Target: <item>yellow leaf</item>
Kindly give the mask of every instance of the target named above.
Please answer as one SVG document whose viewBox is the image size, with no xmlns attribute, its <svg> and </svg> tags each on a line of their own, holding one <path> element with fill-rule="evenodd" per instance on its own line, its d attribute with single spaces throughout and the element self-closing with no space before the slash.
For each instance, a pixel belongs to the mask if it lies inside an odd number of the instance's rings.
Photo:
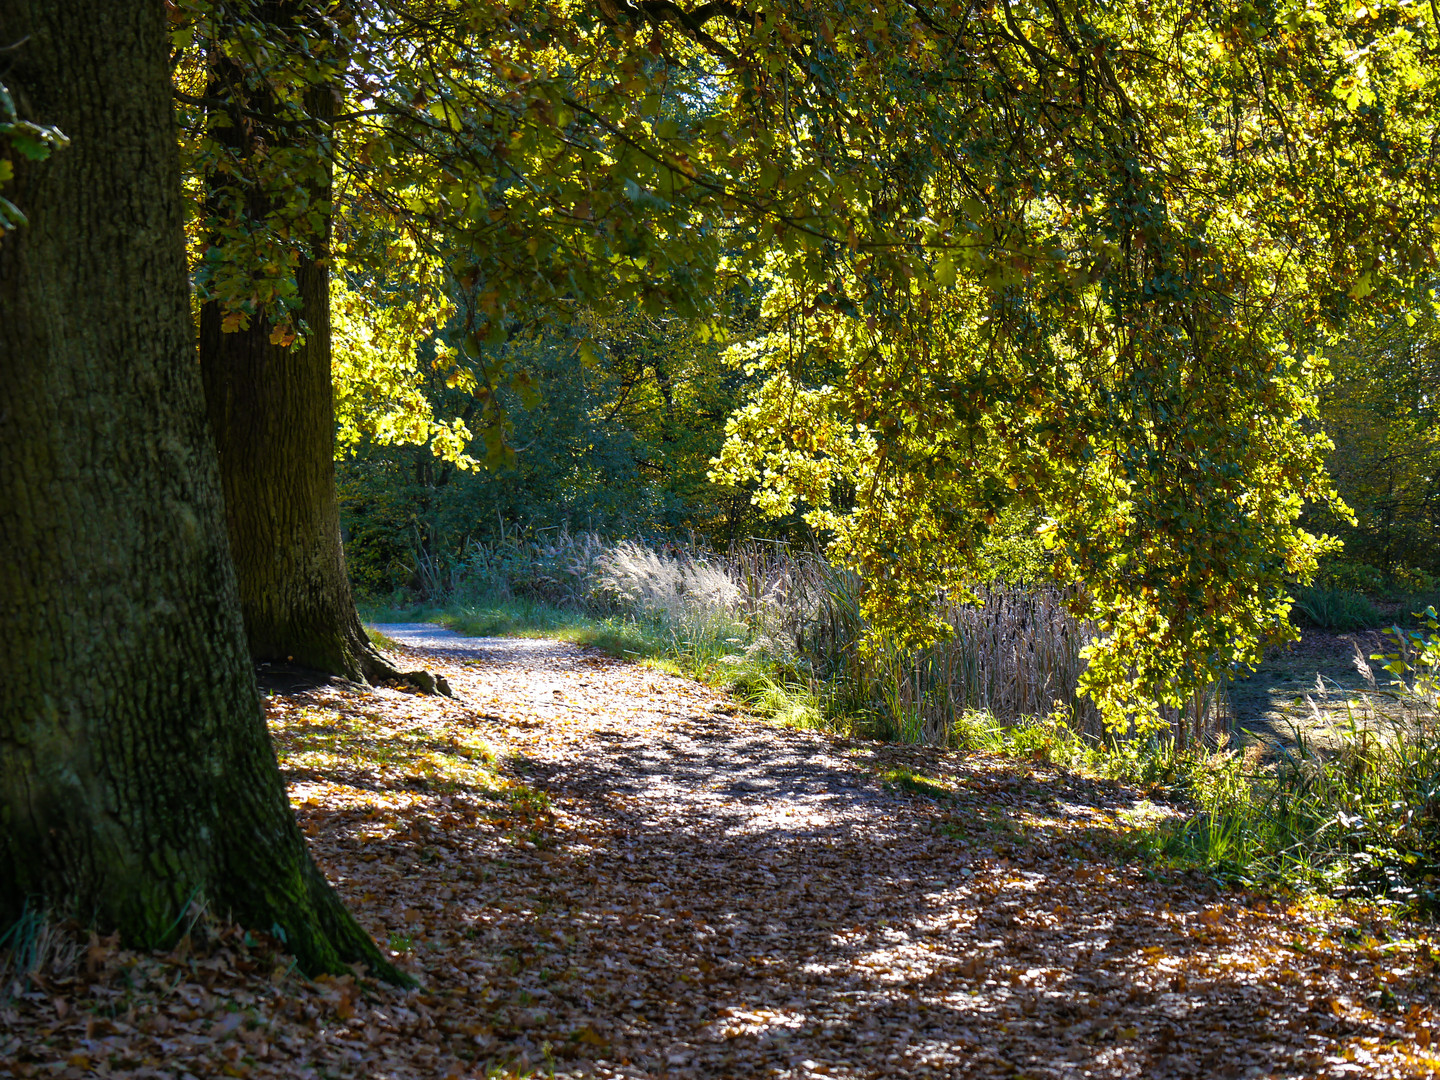
<svg viewBox="0 0 1440 1080">
<path fill-rule="evenodd" d="M 1374 292 L 1374 287 L 1371 273 L 1367 271 L 1362 274 L 1349 291 L 1349 297 L 1356 299 L 1362 299 Z"/>
</svg>

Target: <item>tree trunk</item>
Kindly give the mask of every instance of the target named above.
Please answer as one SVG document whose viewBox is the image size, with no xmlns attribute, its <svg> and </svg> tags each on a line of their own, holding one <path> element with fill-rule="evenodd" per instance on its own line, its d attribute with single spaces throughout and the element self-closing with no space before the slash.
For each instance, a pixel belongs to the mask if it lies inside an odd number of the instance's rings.
<svg viewBox="0 0 1440 1080">
<path fill-rule="evenodd" d="M 219 455 L 229 537 L 239 584 L 240 602 L 251 655 L 256 662 L 287 662 L 361 682 L 404 680 L 428 692 L 450 693 L 445 681 L 423 671 L 400 672 L 370 644 L 355 608 L 341 542 L 334 460 L 335 415 L 331 367 L 328 261 L 332 156 L 327 144 L 336 103 L 332 87 L 323 84 L 305 93 L 306 126 L 300 127 L 281 111 L 263 83 L 218 47 L 212 49 L 210 97 L 225 100 L 229 110 L 211 134 L 229 145 L 243 164 L 259 150 L 268 159 L 283 149 L 308 148 L 321 168 L 307 199 L 324 224 L 318 235 L 297 238 L 300 314 L 308 328 L 303 341 L 293 345 L 272 343 L 272 321 L 257 313 L 245 328 L 224 328 L 225 298 L 212 299 L 201 308 L 199 348 L 209 423 Z M 247 183 L 229 172 L 206 177 L 212 217 L 223 220 L 239 201 L 240 229 L 265 229 L 276 206 L 262 184 Z M 291 37 L 310 8 L 289 0 L 258 5 L 255 11 L 280 29 L 272 45 Z M 223 230 L 213 233 L 210 245 L 223 257 L 226 241 Z"/>
<path fill-rule="evenodd" d="M 0 604 L 0 916 L 8 922 L 36 900 L 144 946 L 163 946 L 192 900 L 262 930 L 278 926 L 306 972 L 337 971 L 359 960 L 384 977 L 404 981 L 353 920 L 310 859 L 286 796 L 261 712 L 245 644 L 225 531 L 217 462 L 207 433 L 191 328 L 164 10 L 157 0 L 0 0 L 0 42 L 7 46 L 5 77 L 23 117 L 60 126 L 73 144 L 41 164 L 18 160 L 6 195 L 28 212 L 30 223 L 0 241 Z"/>
</svg>

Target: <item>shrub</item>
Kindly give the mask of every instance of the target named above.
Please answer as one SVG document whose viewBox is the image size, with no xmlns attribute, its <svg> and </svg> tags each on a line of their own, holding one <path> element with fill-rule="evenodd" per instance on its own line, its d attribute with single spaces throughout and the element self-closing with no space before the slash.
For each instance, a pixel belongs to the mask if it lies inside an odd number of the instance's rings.
<svg viewBox="0 0 1440 1080">
<path fill-rule="evenodd" d="M 1343 632 L 1374 628 L 1384 623 L 1384 617 L 1370 600 L 1360 593 L 1347 590 L 1309 586 L 1297 586 L 1294 597 L 1294 610 L 1303 622 L 1318 628 Z"/>
<path fill-rule="evenodd" d="M 1256 758 L 1224 753 L 1188 760 L 1183 767 L 1182 786 L 1197 803 L 1197 812 L 1182 824 L 1155 834 L 1156 850 L 1183 861 L 1194 861 L 1245 882 L 1275 881 L 1323 889 L 1335 895 L 1383 898 L 1434 914 L 1440 911 L 1440 732 L 1435 711 L 1440 694 L 1440 637 L 1422 631 L 1390 631 L 1390 652 L 1366 658 L 1357 647 L 1355 664 L 1370 684 L 1370 704 L 1355 716 L 1338 751 L 1319 753 L 1297 733 L 1295 747 L 1276 747 L 1278 760 L 1266 767 Z M 1388 688 L 1380 689 L 1369 661 L 1380 658 L 1394 678 Z M 1427 615 L 1427 630 L 1440 629 L 1432 610 Z M 1318 715 L 1319 705 L 1313 696 L 1307 699 Z"/>
<path fill-rule="evenodd" d="M 1437 587 L 1437 578 L 1420 568 L 1409 568 L 1401 567 L 1392 572 L 1392 588 L 1398 593 L 1404 595 L 1419 595 L 1435 593 Z"/>
</svg>

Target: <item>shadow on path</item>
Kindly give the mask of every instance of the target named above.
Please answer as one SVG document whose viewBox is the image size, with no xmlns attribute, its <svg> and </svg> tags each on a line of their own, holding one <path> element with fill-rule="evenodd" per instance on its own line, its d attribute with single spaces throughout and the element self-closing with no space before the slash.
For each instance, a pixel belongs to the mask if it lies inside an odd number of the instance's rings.
<svg viewBox="0 0 1440 1080">
<path fill-rule="evenodd" d="M 560 1076 L 835 1076 L 1228 1077 L 1343 1075 L 1386 1039 L 1404 1041 L 1405 988 L 1301 914 L 1178 875 L 1158 876 L 1110 858 L 1117 818 L 1146 805 L 1136 792 L 995 759 L 859 746 L 716 714 L 717 696 L 690 683 L 554 643 L 511 656 L 448 641 L 446 657 L 468 662 L 445 672 L 457 692 L 493 711 L 512 742 L 515 775 L 547 796 L 553 812 L 522 817 L 464 802 L 464 794 L 411 796 L 384 838 L 369 834 L 374 814 L 342 813 L 316 819 L 334 877 L 363 876 L 359 852 L 395 866 L 386 884 L 355 903 L 375 933 L 416 939 L 415 961 L 430 987 L 472 1001 L 481 1020 L 453 1036 L 458 1053 L 552 1069 Z M 876 763 L 923 760 L 954 786 L 954 796 L 930 800 L 889 790 L 876 774 Z"/>
</svg>

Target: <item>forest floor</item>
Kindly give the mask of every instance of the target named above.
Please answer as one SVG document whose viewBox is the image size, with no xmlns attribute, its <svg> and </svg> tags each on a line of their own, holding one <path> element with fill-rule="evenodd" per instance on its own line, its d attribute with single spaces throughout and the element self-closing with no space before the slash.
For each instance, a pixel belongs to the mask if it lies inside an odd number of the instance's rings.
<svg viewBox="0 0 1440 1080">
<path fill-rule="evenodd" d="M 289 970 L 273 939 L 201 918 L 172 954 L 135 954 L 101 938 L 61 956 L 22 994 L 0 1004 L 0 1071 L 23 1076 L 590 1077 L 1186 1077 L 1435 1076 L 1440 1069 L 1440 985 L 1435 928 L 1396 920 L 1380 910 L 1223 889 L 1199 875 L 1147 864 L 1135 855 L 1134 836 L 1175 810 L 1152 793 L 1011 758 L 857 742 L 765 725 L 707 687 L 573 646 L 534 639 L 461 639 L 432 627 L 387 627 L 407 660 L 447 675 L 455 700 L 335 684 L 269 696 L 267 711 L 298 816 L 320 864 L 365 927 L 421 985 L 404 991 L 349 977 L 308 982 Z"/>
</svg>

